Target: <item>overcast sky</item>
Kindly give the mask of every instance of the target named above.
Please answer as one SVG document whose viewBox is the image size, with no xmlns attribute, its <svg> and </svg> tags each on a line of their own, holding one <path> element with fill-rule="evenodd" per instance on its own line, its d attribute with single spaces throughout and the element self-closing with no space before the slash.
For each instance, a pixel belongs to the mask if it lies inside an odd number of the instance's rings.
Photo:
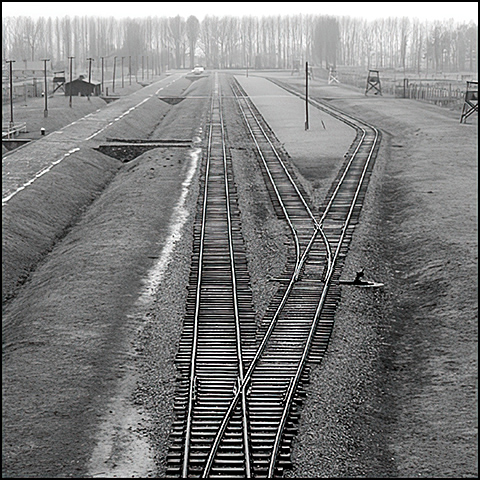
<svg viewBox="0 0 480 480">
<path fill-rule="evenodd" d="M 306 14 L 321 14 L 339 16 L 361 17 L 371 20 L 376 18 L 392 16 L 397 17 L 402 16 L 415 17 L 421 20 L 438 20 L 453 19 L 459 22 L 478 21 L 478 2 L 57 2 L 2 2 L 2 16 L 14 16 L 25 15 L 33 17 L 77 16 L 113 16 L 118 18 L 129 17 L 145 17 L 150 16 L 169 17 L 180 15 L 186 19 L 190 15 L 194 15 L 201 21 L 205 15 L 226 16 L 240 16 L 249 15 L 256 16 Z"/>
</svg>

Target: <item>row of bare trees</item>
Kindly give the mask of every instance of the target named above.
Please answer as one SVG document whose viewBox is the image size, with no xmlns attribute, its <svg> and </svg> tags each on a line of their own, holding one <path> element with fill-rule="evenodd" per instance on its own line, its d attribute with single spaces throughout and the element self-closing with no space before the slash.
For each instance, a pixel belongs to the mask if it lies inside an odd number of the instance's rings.
<svg viewBox="0 0 480 480">
<path fill-rule="evenodd" d="M 38 60 L 48 56 L 57 68 L 65 67 L 67 56 L 74 56 L 76 65 L 85 65 L 88 57 L 137 56 L 148 56 L 156 74 L 167 68 L 192 68 L 195 63 L 201 63 L 210 68 L 292 68 L 306 60 L 319 66 L 334 66 L 341 65 L 366 68 L 400 68 L 411 71 L 477 71 L 478 31 L 476 23 L 427 22 L 406 18 L 387 18 L 368 21 L 358 18 L 300 14 L 291 16 L 241 17 L 206 16 L 201 22 L 194 16 L 184 17 L 157 17 L 117 19 L 112 17 L 81 16 L 57 18 L 4 17 L 2 21 L 3 60 Z"/>
</svg>

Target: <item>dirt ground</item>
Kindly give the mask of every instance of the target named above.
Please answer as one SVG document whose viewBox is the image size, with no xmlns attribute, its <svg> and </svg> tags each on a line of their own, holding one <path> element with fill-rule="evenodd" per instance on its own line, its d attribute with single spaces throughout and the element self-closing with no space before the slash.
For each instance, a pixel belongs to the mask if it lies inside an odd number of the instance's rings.
<svg viewBox="0 0 480 480">
<path fill-rule="evenodd" d="M 27 229 L 34 224 L 37 235 L 51 232 L 57 219 L 66 223 L 52 246 L 38 248 L 35 270 L 25 273 L 24 283 L 3 306 L 2 376 L 3 380 L 2 471 L 4 477 L 164 477 L 175 385 L 174 358 L 181 332 L 191 251 L 192 227 L 198 189 L 198 164 L 211 76 L 176 86 L 174 92 L 188 97 L 176 106 L 162 106 L 161 122 L 148 126 L 145 114 L 133 118 L 154 138 L 193 138 L 194 149 L 154 149 L 126 165 L 92 150 L 67 160 L 12 199 L 3 212 L 3 254 L 31 255 L 31 245 L 17 241 L 31 234 Z M 477 204 L 477 118 L 464 125 L 458 124 L 458 113 L 408 100 L 368 97 L 351 88 L 333 88 L 314 80 L 311 92 L 382 129 L 383 138 L 364 206 L 344 269 L 343 278 L 350 278 L 359 267 L 365 267 L 366 277 L 386 283 L 380 291 L 344 287 L 327 356 L 313 371 L 293 451 L 294 468 L 287 476 L 298 478 L 353 477 L 478 477 L 477 448 Z M 282 270 L 286 229 L 273 213 L 254 155 L 233 106 L 226 118 L 238 187 L 255 306 L 260 316 L 275 288 L 266 278 Z M 279 123 L 274 129 L 316 202 L 335 174 L 334 153 L 327 142 L 295 148 L 290 126 Z M 77 178 L 80 186 L 70 184 L 71 195 L 79 198 L 67 223 L 62 211 L 62 178 Z M 263 105 L 264 117 L 273 125 L 275 116 L 292 114 Z M 251 79 L 252 94 L 265 88 L 264 79 Z M 34 219 L 36 197 L 42 200 L 42 215 Z M 153 112 L 160 107 L 157 98 L 144 105 Z M 285 76 L 280 79 L 300 85 L 301 79 Z M 117 133 L 128 136 L 128 129 L 117 125 Z M 345 150 L 338 152 L 339 167 Z"/>
</svg>

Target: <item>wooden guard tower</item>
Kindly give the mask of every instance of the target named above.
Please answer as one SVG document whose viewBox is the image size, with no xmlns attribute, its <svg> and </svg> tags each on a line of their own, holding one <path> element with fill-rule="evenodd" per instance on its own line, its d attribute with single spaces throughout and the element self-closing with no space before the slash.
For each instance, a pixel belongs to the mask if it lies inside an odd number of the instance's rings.
<svg viewBox="0 0 480 480">
<path fill-rule="evenodd" d="M 54 86 L 53 93 L 54 93 L 61 88 L 62 88 L 65 93 L 65 87 L 64 87 L 66 80 L 65 75 L 65 71 L 57 71 L 59 72 L 54 72 L 53 83 L 54 81 Z"/>
<path fill-rule="evenodd" d="M 467 81 L 467 87 L 465 93 L 465 98 L 460 120 L 460 123 L 466 123 L 466 119 L 475 112 L 478 112 L 478 82 L 471 81 Z"/>
<path fill-rule="evenodd" d="M 340 83 L 337 77 L 337 71 L 333 67 L 329 67 L 329 72 L 328 83 L 329 85 L 335 82 L 335 83 L 339 84 Z"/>
<path fill-rule="evenodd" d="M 378 70 L 369 70 L 365 92 L 366 96 L 368 92 L 373 89 L 375 90 L 375 95 L 379 94 L 382 95 L 380 79 Z"/>
</svg>

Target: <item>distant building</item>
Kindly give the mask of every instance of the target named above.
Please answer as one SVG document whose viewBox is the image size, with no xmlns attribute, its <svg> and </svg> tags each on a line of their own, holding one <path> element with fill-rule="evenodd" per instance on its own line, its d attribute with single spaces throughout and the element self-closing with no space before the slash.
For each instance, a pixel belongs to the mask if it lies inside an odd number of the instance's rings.
<svg viewBox="0 0 480 480">
<path fill-rule="evenodd" d="M 101 93 L 101 83 L 88 82 L 83 76 L 79 77 L 71 82 L 67 82 L 64 84 L 65 94 L 66 96 L 70 96 L 70 90 L 72 96 L 99 96 Z"/>
</svg>

